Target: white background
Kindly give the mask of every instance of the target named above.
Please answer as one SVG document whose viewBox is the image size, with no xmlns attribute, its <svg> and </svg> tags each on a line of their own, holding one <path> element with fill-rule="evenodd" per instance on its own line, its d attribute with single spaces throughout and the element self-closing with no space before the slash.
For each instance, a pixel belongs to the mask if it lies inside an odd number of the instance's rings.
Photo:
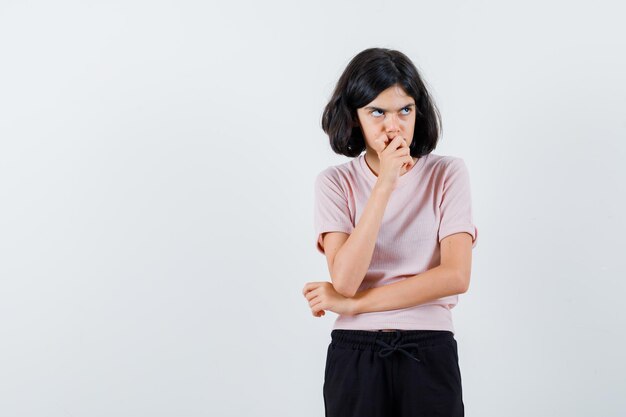
<svg viewBox="0 0 626 417">
<path fill-rule="evenodd" d="M 626 406 L 624 274 L 626 122 L 626 37 L 621 2 L 525 1 L 527 2 L 361 2 L 251 2 L 222 3 L 175 1 L 1 1 L 0 12 L 0 416 L 34 416 L 323 416 L 322 387 L 325 357 L 335 313 L 315 319 L 300 291 L 306 282 L 329 280 L 325 259 L 316 250 L 312 222 L 313 178 L 323 168 L 349 160 L 332 152 L 320 125 L 322 111 L 342 70 L 356 53 L 373 46 L 402 50 L 416 63 L 442 113 L 444 134 L 434 154 L 462 156 L 470 172 L 475 222 L 479 231 L 470 288 L 453 311 L 467 416 L 621 416 Z"/>
</svg>

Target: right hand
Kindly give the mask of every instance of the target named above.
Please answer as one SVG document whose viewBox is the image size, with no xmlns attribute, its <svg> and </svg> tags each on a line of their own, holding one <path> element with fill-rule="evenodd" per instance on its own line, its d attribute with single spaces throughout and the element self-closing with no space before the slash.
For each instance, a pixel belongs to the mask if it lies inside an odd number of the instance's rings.
<svg viewBox="0 0 626 417">
<path fill-rule="evenodd" d="M 379 168 L 378 181 L 389 186 L 394 186 L 399 176 L 409 170 L 414 164 L 413 158 L 410 154 L 410 149 L 406 142 L 405 138 L 398 134 L 391 140 L 388 139 L 387 134 L 383 134 L 374 141 L 379 161 Z"/>
</svg>

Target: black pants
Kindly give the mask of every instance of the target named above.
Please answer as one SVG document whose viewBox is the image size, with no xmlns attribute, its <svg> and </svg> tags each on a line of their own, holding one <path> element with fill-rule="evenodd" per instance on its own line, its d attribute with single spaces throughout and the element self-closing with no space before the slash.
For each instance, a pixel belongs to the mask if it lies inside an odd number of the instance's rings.
<svg viewBox="0 0 626 417">
<path fill-rule="evenodd" d="M 397 330 L 392 332 L 336 329 L 331 331 L 331 341 L 328 347 L 323 390 L 326 417 L 464 417 L 461 376 L 458 361 L 457 342 L 452 332 L 439 330 Z"/>
</svg>

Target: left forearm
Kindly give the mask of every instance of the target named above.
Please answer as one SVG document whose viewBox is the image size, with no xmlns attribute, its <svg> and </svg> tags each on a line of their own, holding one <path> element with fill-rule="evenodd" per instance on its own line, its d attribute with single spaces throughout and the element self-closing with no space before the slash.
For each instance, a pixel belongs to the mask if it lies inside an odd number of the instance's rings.
<svg viewBox="0 0 626 417">
<path fill-rule="evenodd" d="M 354 314 L 400 309 L 419 305 L 443 297 L 459 294 L 464 292 L 461 288 L 461 280 L 456 271 L 440 265 L 422 273 L 410 277 L 398 282 L 357 292 L 353 298 Z"/>
</svg>

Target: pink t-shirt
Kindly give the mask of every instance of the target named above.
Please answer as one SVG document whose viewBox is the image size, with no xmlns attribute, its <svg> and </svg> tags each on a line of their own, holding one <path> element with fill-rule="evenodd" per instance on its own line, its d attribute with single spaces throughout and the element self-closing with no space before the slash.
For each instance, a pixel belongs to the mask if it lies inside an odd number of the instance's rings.
<svg viewBox="0 0 626 417">
<path fill-rule="evenodd" d="M 469 174 L 463 158 L 430 154 L 420 157 L 412 169 L 398 178 L 396 187 L 391 194 L 383 216 L 370 266 L 358 291 L 390 284 L 433 268 L 440 264 L 440 253 L 439 242 L 446 236 L 460 232 L 471 233 L 474 248 L 478 234 L 477 227 L 473 224 Z M 323 254 L 321 233 L 333 231 L 352 233 L 362 214 L 377 178 L 366 162 L 363 153 L 348 162 L 326 168 L 315 178 L 314 223 L 317 250 Z M 377 312 L 371 312 L 354 315 L 338 315 L 332 329 L 378 330 L 383 329 L 424 330 L 448 330 L 454 333 L 451 309 L 458 303 L 458 295 L 440 298 L 414 307 Z"/>
</svg>

